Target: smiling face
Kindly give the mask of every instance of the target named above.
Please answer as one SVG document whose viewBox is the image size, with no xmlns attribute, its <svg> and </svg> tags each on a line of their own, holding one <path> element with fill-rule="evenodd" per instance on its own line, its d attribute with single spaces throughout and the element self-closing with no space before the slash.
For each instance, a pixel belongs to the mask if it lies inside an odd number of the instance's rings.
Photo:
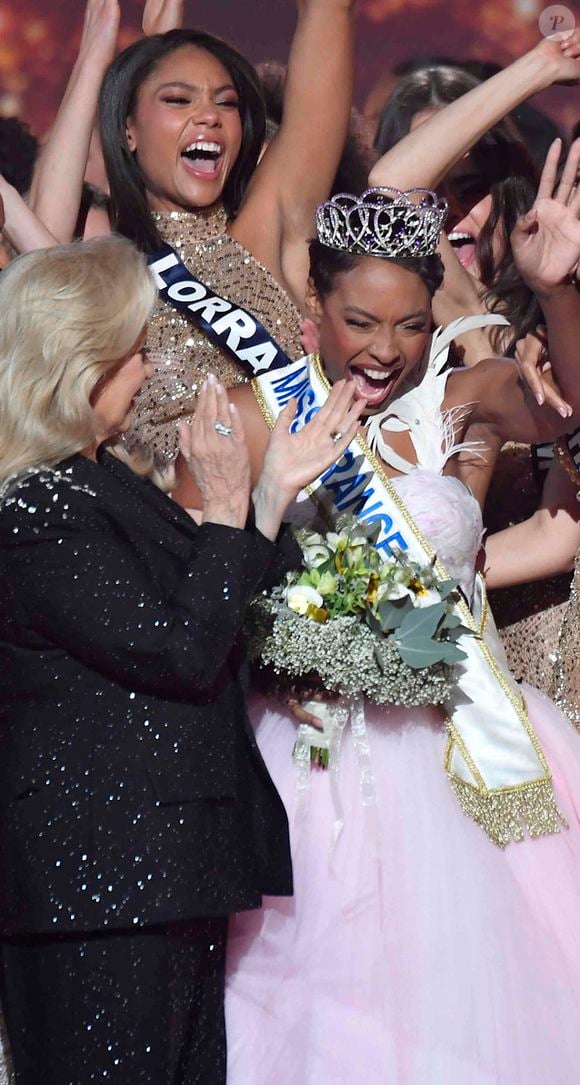
<svg viewBox="0 0 580 1085">
<path fill-rule="evenodd" d="M 97 446 L 115 436 L 127 431 L 131 424 L 135 398 L 146 380 L 152 375 L 154 366 L 147 359 L 144 349 L 147 329 L 143 329 L 136 343 L 129 353 L 108 371 L 98 384 L 91 398 L 97 441 Z"/>
<path fill-rule="evenodd" d="M 473 207 L 448 235 L 454 249 L 461 263 L 476 279 L 481 280 L 481 274 L 478 257 L 478 240 L 492 210 L 492 196 L 488 195 Z M 498 221 L 493 231 L 491 242 L 494 268 L 498 267 L 505 253 L 506 244 L 502 222 Z"/>
<path fill-rule="evenodd" d="M 149 204 L 152 210 L 184 210 L 209 206 L 221 197 L 224 187 L 239 154 L 242 141 L 242 124 L 239 111 L 238 96 L 232 77 L 226 68 L 208 52 L 193 46 L 183 46 L 164 57 L 140 87 L 132 115 L 127 120 L 127 137 L 129 148 L 136 158 L 145 182 Z"/>
<path fill-rule="evenodd" d="M 320 351 L 328 377 L 333 383 L 343 377 L 355 383 L 356 397 L 367 401 L 367 414 L 378 413 L 420 362 L 427 348 L 431 327 L 431 299 L 428 290 L 419 275 L 390 261 L 372 257 L 362 257 L 353 269 L 336 275 L 331 292 L 322 299 L 309 287 L 308 303 L 311 314 L 319 326 Z"/>
</svg>

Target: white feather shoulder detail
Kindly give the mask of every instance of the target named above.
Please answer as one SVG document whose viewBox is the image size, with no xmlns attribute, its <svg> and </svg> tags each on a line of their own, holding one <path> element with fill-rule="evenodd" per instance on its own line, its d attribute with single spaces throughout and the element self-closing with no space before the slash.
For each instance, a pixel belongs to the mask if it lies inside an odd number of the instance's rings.
<svg viewBox="0 0 580 1085">
<path fill-rule="evenodd" d="M 486 450 L 481 442 L 456 442 L 455 433 L 469 404 L 457 406 L 448 411 L 442 411 L 442 405 L 447 381 L 452 369 L 446 369 L 450 345 L 455 337 L 476 328 L 491 325 L 504 325 L 508 323 L 505 318 L 492 314 L 457 319 L 445 328 L 439 327 L 433 334 L 428 358 L 409 382 L 404 386 L 396 399 L 388 403 L 384 412 L 370 417 L 367 423 L 365 437 L 371 449 L 396 471 L 407 475 L 418 467 L 440 475 L 451 457 L 465 451 L 482 456 Z M 408 432 L 416 452 L 416 463 L 412 463 L 394 452 L 382 432 Z"/>
</svg>

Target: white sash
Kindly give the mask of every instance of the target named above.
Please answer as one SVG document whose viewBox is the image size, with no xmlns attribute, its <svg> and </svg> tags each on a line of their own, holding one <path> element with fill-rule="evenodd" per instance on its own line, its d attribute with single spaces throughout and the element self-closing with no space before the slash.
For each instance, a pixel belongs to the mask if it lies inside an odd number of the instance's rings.
<svg viewBox="0 0 580 1085">
<path fill-rule="evenodd" d="M 558 832 L 566 823 L 556 805 L 549 768 L 528 716 L 522 694 L 509 672 L 493 620 L 488 609 L 482 578 L 477 577 L 471 609 L 462 601 L 454 609 L 464 625 L 478 635 L 461 637 L 459 644 L 467 659 L 455 665 L 456 683 L 452 697 L 444 706 L 449 737 L 444 766 L 462 809 L 500 846 L 523 838 L 525 828 L 532 837 Z M 426 565 L 436 556 L 363 437 L 357 436 L 338 462 L 308 488 L 308 493 L 330 517 L 349 512 L 367 524 L 380 522 L 381 528 L 376 547 L 383 560 L 391 556 L 393 548 L 405 550 L 412 559 Z M 270 373 L 261 374 L 252 383 L 261 410 L 270 428 L 285 405 L 294 397 L 298 405 L 292 431 L 300 429 L 324 404 L 330 386 L 316 356 L 310 356 Z M 435 569 L 442 580 L 451 579 L 439 560 Z"/>
</svg>

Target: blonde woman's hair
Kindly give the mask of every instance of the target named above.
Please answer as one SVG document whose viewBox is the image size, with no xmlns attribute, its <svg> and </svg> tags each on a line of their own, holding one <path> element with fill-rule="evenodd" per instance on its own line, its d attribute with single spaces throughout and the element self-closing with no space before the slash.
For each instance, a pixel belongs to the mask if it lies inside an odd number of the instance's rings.
<svg viewBox="0 0 580 1085">
<path fill-rule="evenodd" d="M 77 242 L 27 254 L 14 260 L 0 276 L 0 483 L 20 471 L 44 465 L 50 466 L 91 446 L 96 436 L 90 397 L 101 379 L 131 351 L 151 313 L 157 293 L 144 258 L 127 239 L 111 236 L 86 242 Z"/>
</svg>

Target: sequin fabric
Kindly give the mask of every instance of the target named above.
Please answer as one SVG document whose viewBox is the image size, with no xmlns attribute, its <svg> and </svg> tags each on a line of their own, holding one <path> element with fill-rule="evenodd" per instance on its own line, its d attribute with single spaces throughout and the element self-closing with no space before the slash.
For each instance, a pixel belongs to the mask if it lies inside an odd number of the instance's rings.
<svg viewBox="0 0 580 1085">
<path fill-rule="evenodd" d="M 135 1085 L 224 1085 L 226 1076 L 226 1053 L 223 1002 L 227 919 L 197 919 L 141 931 L 99 933 L 83 937 L 35 938 L 5 943 L 0 948 L 4 987 L 10 1007 L 10 1020 L 17 1085 L 91 1085 L 98 1082 Z"/>
<path fill-rule="evenodd" d="M 577 551 L 574 576 L 569 602 L 565 610 L 561 626 L 559 642 L 554 669 L 553 685 L 551 695 L 562 711 L 580 731 L 580 550 Z"/>
<path fill-rule="evenodd" d="M 137 399 L 133 428 L 128 440 L 154 449 L 161 461 L 173 461 L 178 451 L 178 421 L 192 417 L 199 388 L 208 373 L 212 371 L 227 388 L 248 380 L 241 367 L 207 337 L 204 333 L 161 299 L 149 325 L 147 348 L 150 360 L 155 363 L 155 372 Z M 226 213 L 221 205 L 201 212 L 161 212 L 153 214 L 156 224 L 165 241 L 177 251 L 183 261 L 205 284 L 225 298 L 240 305 L 256 316 L 292 360 L 303 354 L 300 339 L 300 314 L 283 289 L 257 260 L 226 232 Z"/>
<path fill-rule="evenodd" d="M 549 695 L 552 687 L 554 668 L 557 659 L 561 625 L 570 591 L 570 574 L 490 592 L 490 600 L 495 620 L 503 642 L 512 674 Z M 490 534 L 527 519 L 535 512 L 540 498 L 533 474 L 530 448 L 526 445 L 509 443 L 501 450 L 484 514 L 486 529 Z"/>
<path fill-rule="evenodd" d="M 263 772 L 243 711 L 244 653 L 238 635 L 247 603 L 272 566 L 278 576 L 278 549 L 258 534 L 206 524 L 199 528 L 170 499 L 107 454 L 99 464 L 77 455 L 54 470 L 39 470 L 10 491 L 0 507 L 0 668 L 4 679 L 0 709 L 0 925 L 6 934 L 132 927 L 197 915 L 211 916 L 258 904 L 261 891 L 285 891 L 277 846 L 271 849 L 277 817 L 280 821 L 279 854 L 284 856 L 285 816 L 272 785 Z M 264 847 L 260 819 L 269 826 Z"/>
</svg>

